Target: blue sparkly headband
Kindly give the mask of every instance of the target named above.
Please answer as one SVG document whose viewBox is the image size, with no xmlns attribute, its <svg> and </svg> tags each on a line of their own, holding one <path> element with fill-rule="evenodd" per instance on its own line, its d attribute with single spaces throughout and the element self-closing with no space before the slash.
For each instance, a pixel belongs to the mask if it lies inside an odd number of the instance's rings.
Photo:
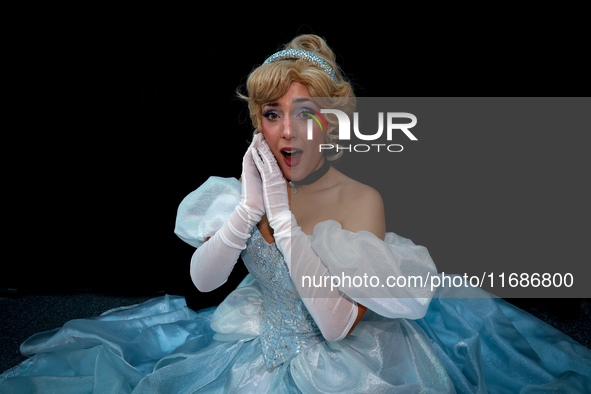
<svg viewBox="0 0 591 394">
<path fill-rule="evenodd" d="M 331 77 L 335 82 L 339 82 L 334 71 L 327 62 L 320 57 L 315 54 L 311 52 L 300 49 L 289 49 L 287 50 L 283 50 L 276 53 L 266 59 L 263 64 L 264 65 L 277 61 L 285 59 L 292 59 L 296 58 L 300 59 L 304 59 L 314 64 L 319 67 L 331 76 Z"/>
</svg>

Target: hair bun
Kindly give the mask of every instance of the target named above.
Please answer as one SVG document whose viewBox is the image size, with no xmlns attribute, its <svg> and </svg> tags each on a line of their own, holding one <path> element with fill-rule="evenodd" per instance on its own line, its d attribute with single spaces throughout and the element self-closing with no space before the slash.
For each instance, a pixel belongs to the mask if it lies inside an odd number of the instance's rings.
<svg viewBox="0 0 591 394">
<path fill-rule="evenodd" d="M 329 48 L 324 39 L 316 35 L 310 34 L 305 34 L 296 37 L 288 44 L 286 45 L 284 49 L 302 49 L 316 54 L 321 56 L 326 59 L 334 63 L 336 59 L 334 52 Z"/>
</svg>

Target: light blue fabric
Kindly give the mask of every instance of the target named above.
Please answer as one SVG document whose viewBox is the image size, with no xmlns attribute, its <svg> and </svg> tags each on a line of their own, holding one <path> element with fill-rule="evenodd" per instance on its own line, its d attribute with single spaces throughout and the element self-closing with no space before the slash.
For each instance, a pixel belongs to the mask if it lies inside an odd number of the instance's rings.
<svg viewBox="0 0 591 394">
<path fill-rule="evenodd" d="M 178 208 L 175 229 L 175 234 L 185 242 L 197 248 L 203 244 L 207 238 L 213 236 L 226 220 L 240 200 L 241 192 L 240 181 L 234 178 L 224 178 L 212 176 L 200 187 L 185 197 Z"/>
<path fill-rule="evenodd" d="M 338 342 L 326 342 L 296 293 L 282 256 L 274 244 L 267 243 L 255 228 L 242 257 L 250 273 L 220 306 L 195 312 L 188 308 L 183 297 L 163 296 L 135 306 L 114 309 L 94 318 L 74 320 L 55 330 L 37 334 L 22 344 L 21 350 L 29 359 L 0 376 L 0 393 L 58 392 L 63 393 L 124 393 L 261 392 L 278 393 L 301 392 L 389 392 L 532 393 L 545 392 L 578 393 L 591 392 L 591 352 L 555 329 L 515 307 L 478 289 L 464 289 L 460 295 L 454 288 L 439 288 L 424 317 L 416 320 L 386 318 L 369 310 L 350 336 Z M 176 231 L 196 243 L 222 223 L 206 201 L 200 200 L 201 209 L 181 203 L 192 215 L 179 214 L 183 219 Z M 201 189 L 196 195 L 210 195 L 210 203 L 222 197 L 224 211 L 237 202 L 235 181 L 218 178 L 209 183 L 231 192 L 223 196 Z M 207 215 L 216 218 L 214 224 L 201 223 Z"/>
</svg>

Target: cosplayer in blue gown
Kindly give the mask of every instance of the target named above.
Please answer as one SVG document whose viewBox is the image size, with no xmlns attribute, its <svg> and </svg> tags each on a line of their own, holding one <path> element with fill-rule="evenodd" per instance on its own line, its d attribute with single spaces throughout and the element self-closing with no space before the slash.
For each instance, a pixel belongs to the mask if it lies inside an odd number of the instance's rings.
<svg viewBox="0 0 591 394">
<path fill-rule="evenodd" d="M 241 256 L 250 273 L 220 306 L 195 312 L 187 307 L 184 298 L 166 295 L 135 306 L 113 309 L 95 318 L 72 320 L 59 329 L 36 334 L 21 345 L 21 351 L 30 358 L 0 376 L 0 393 L 69 392 L 119 393 L 264 392 L 282 393 L 299 392 L 435 392 L 486 393 L 591 392 L 591 351 L 545 323 L 500 299 L 477 288 L 457 289 L 440 287 L 430 303 L 425 316 L 419 319 L 387 318 L 369 310 L 350 335 L 339 341 L 326 341 L 298 296 L 281 253 L 264 239 L 256 227 Z M 180 204 L 175 232 L 185 241 L 197 247 L 220 227 L 239 201 L 241 184 L 235 179 L 212 177 Z M 357 238 L 370 235 L 345 232 L 336 222 L 328 221 L 317 225 L 310 239 L 317 254 L 332 253 L 337 261 L 345 251 L 350 259 Z M 414 245 L 410 241 L 388 232 L 385 242 L 392 248 Z M 368 254 L 357 250 L 359 257 Z"/>
</svg>

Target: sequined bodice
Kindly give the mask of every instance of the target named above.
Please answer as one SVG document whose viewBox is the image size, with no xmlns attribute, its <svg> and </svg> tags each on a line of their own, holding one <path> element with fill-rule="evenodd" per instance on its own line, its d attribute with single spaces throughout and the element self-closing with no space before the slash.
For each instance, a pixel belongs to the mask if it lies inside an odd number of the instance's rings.
<svg viewBox="0 0 591 394">
<path fill-rule="evenodd" d="M 268 244 L 255 226 L 252 237 L 247 241 L 247 247 L 242 254 L 242 258 L 249 272 L 260 281 L 264 308 L 260 339 L 266 364 L 271 369 L 291 359 L 304 349 L 319 342 L 320 331 L 297 293 L 282 255 L 275 244 Z"/>
</svg>

